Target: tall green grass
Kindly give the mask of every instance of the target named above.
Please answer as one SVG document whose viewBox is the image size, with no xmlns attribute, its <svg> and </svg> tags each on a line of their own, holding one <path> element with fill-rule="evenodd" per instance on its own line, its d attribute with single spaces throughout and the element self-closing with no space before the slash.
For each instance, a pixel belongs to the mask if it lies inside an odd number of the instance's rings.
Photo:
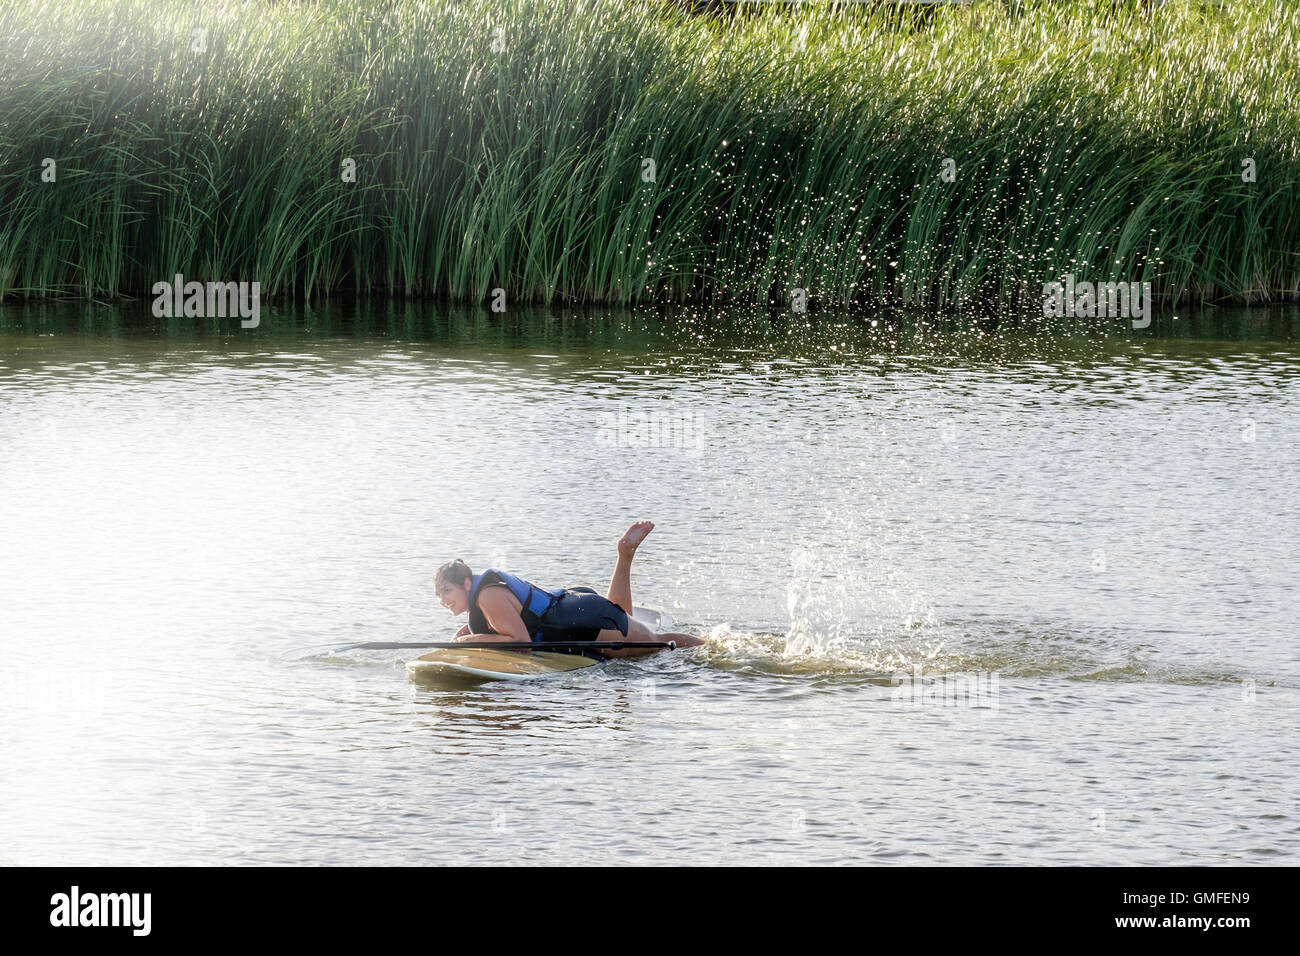
<svg viewBox="0 0 1300 956">
<path fill-rule="evenodd" d="M 1161 298 L 1259 301 L 1300 295 L 1300 6 L 1286 0 L 1222 4 L 1177 0 L 1150 11 L 1136 0 L 980 2 L 925 12 L 817 3 L 749 10 L 733 19 L 691 15 L 675 4 L 645 0 L 115 0 L 7 0 L 0 8 L 0 295 L 144 296 L 158 279 L 258 279 L 269 294 L 309 296 L 347 289 L 479 301 L 501 286 L 513 302 L 785 303 L 792 288 L 807 288 L 814 305 L 904 305 L 984 311 L 1038 303 L 1042 283 L 1070 271 L 1079 279 L 1150 280 Z M 40 181 L 42 158 L 57 160 L 57 183 Z M 357 160 L 358 183 L 340 181 L 343 158 Z M 1258 182 L 1241 182 L 1243 158 L 1255 160 Z M 956 161 L 956 183 L 938 177 L 943 158 Z M 656 182 L 641 179 L 645 158 L 657 164 Z M 195 29 L 205 30 L 206 50 L 192 50 Z"/>
</svg>

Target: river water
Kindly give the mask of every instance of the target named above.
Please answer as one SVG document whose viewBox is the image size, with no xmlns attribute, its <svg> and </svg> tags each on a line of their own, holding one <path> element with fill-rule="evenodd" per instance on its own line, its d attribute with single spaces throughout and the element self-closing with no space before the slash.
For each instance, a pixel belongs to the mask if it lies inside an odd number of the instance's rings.
<svg viewBox="0 0 1300 956">
<path fill-rule="evenodd" d="M 1167 317 L 1141 333 L 1116 324 L 841 319 L 803 316 L 537 312 L 508 316 L 397 305 L 285 310 L 251 331 L 216 320 L 154 320 L 141 310 L 79 305 L 6 308 L 0 318 L 0 632 L 0 864 L 852 863 L 1293 864 L 1300 862 L 1300 643 L 1297 639 L 1300 445 L 1300 317 L 1286 312 Z M 633 594 L 709 644 L 524 684 L 421 685 L 407 679 L 404 651 L 308 652 L 330 643 L 444 639 L 459 625 L 434 599 L 431 572 L 450 557 L 510 570 L 544 586 L 606 586 L 619 533 L 639 517 L 657 522 L 633 566 Z"/>
</svg>

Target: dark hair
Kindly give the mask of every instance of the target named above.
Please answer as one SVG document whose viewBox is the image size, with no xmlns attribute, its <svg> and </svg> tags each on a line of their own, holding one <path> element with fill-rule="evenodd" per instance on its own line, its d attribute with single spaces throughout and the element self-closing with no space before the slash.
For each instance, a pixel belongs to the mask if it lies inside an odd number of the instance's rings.
<svg viewBox="0 0 1300 956">
<path fill-rule="evenodd" d="M 468 565 L 462 560 L 458 558 L 444 564 L 437 570 L 434 580 L 435 589 L 439 587 L 444 583 L 451 583 L 459 586 L 468 578 L 472 578 L 472 572 Z"/>
</svg>

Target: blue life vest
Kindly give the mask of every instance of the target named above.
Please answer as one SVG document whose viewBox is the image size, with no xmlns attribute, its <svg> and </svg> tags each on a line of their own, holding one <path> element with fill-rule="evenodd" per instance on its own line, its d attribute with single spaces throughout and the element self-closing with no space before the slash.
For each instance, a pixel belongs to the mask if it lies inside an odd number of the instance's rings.
<svg viewBox="0 0 1300 956">
<path fill-rule="evenodd" d="M 469 593 L 469 625 L 471 633 L 492 633 L 492 628 L 477 603 L 477 597 L 482 587 L 499 584 L 504 584 L 521 604 L 520 615 L 532 641 L 540 641 L 542 631 L 542 618 L 565 592 L 563 588 L 550 591 L 543 590 L 516 576 L 492 569 L 488 569 L 472 577 Z"/>
</svg>

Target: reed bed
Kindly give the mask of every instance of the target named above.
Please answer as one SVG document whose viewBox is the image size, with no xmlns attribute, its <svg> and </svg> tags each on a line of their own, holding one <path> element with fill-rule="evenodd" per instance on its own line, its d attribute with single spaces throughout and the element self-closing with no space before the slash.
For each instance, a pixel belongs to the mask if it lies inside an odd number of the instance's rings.
<svg viewBox="0 0 1300 956">
<path fill-rule="evenodd" d="M 710 17 L 652 0 L 7 0 L 0 8 L 0 296 L 148 296 L 153 283 L 173 277 L 260 281 L 265 295 L 310 296 L 350 291 L 483 302 L 502 288 L 509 303 L 788 303 L 792 289 L 806 289 L 812 306 L 881 308 L 893 305 L 986 312 L 1038 303 L 1042 283 L 1069 272 L 1079 279 L 1149 281 L 1162 302 L 1283 300 L 1300 292 L 1300 6 L 1284 0 L 1242 3 L 1039 0 L 970 3 L 929 11 L 813 2 Z M 56 181 L 42 181 L 43 160 L 56 161 Z M 344 159 L 356 161 L 356 182 L 342 180 Z M 955 181 L 939 175 L 951 158 Z M 1242 181 L 1248 159 L 1257 181 Z"/>
</svg>

